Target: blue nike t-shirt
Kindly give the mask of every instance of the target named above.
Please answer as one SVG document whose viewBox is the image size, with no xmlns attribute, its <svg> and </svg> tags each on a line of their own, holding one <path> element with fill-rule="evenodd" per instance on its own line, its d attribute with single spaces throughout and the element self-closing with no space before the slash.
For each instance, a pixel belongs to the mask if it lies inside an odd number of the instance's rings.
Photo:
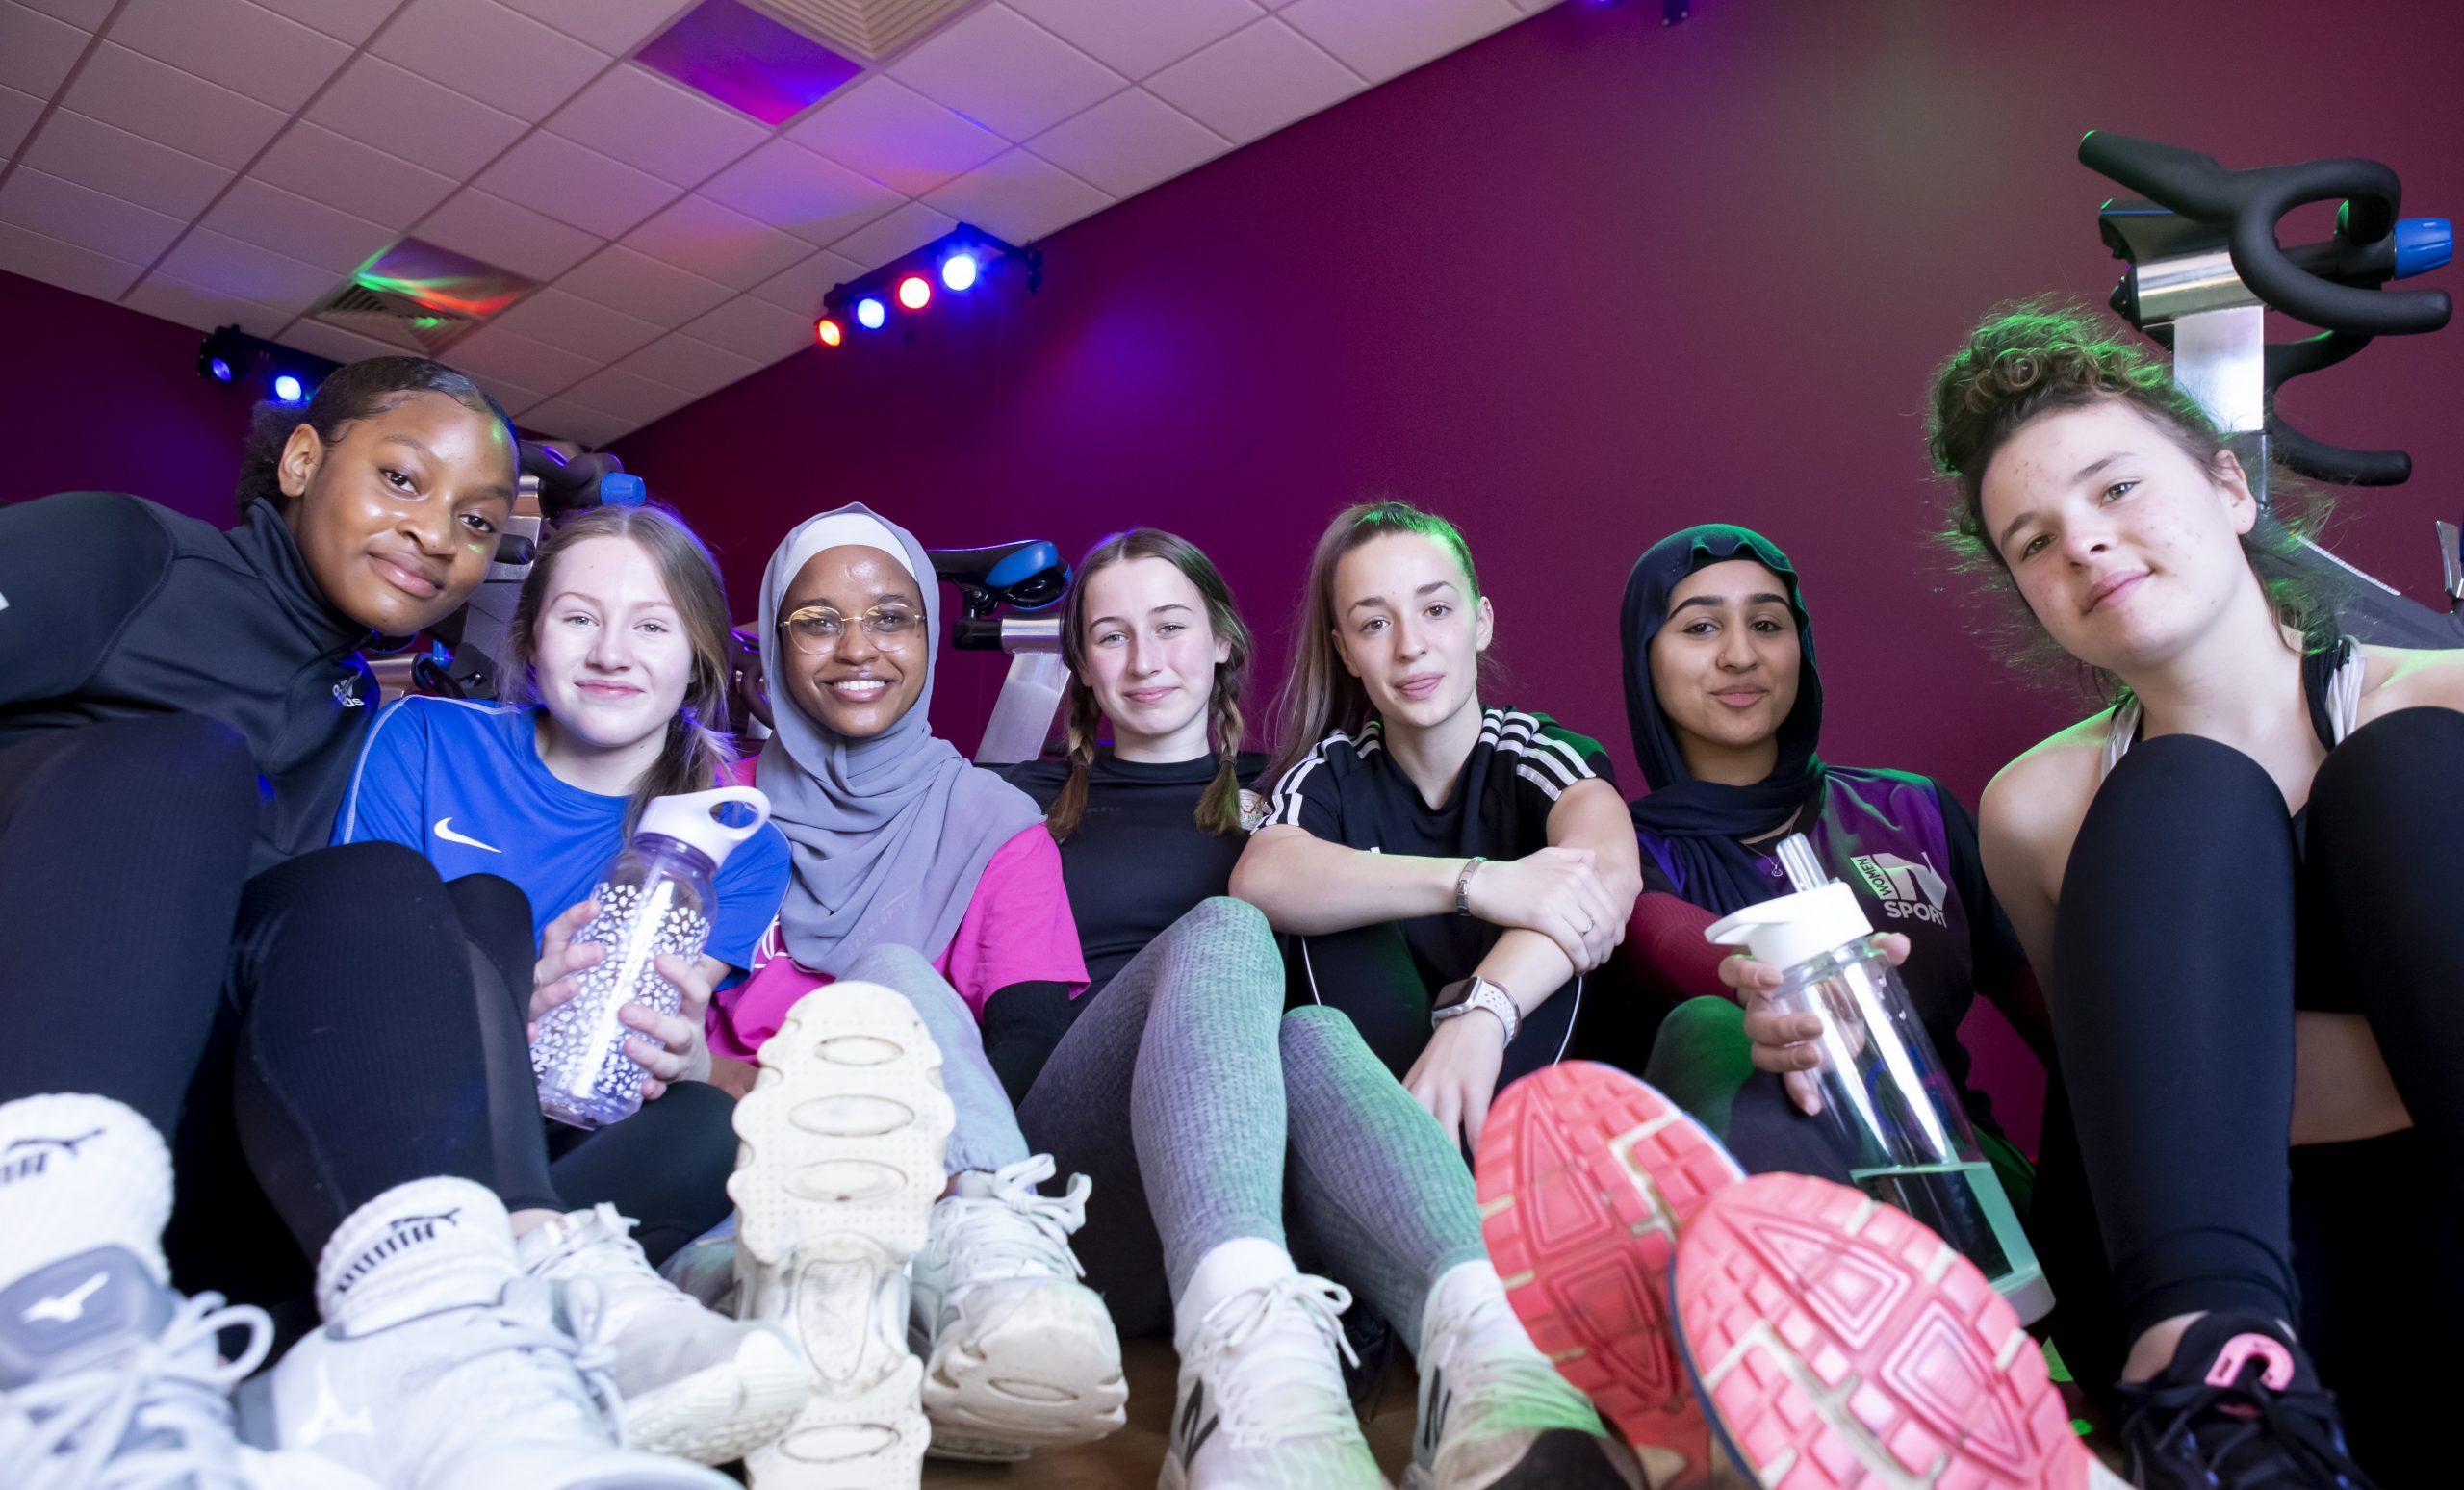
<svg viewBox="0 0 2464 1490">
<path fill-rule="evenodd" d="M 335 826 L 333 843 L 390 839 L 423 852 L 447 881 L 476 872 L 498 875 L 524 889 L 533 910 L 533 944 L 551 920 L 590 896 L 604 866 L 620 848 L 629 798 L 585 791 L 555 777 L 538 757 L 534 708 L 409 695 L 380 709 L 371 729 Z M 743 969 L 779 907 L 790 879 L 790 850 L 781 832 L 767 824 L 730 853 L 716 875 L 717 910 L 706 954 Z"/>
</svg>

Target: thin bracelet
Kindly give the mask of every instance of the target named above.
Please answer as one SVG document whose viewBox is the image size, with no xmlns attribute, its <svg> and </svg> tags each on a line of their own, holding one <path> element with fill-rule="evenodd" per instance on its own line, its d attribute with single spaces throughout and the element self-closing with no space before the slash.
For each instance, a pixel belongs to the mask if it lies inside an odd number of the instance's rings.
<svg viewBox="0 0 2464 1490">
<path fill-rule="evenodd" d="M 1471 914 L 1468 899 L 1468 886 L 1479 866 L 1486 861 L 1485 856 L 1473 856 L 1466 862 L 1458 877 L 1455 888 L 1456 914 L 1467 916 Z"/>
</svg>

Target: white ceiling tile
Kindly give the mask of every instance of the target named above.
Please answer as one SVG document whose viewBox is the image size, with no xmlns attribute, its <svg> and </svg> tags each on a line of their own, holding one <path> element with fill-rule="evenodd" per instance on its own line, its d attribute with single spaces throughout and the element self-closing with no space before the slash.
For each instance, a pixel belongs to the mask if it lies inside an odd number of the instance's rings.
<svg viewBox="0 0 2464 1490">
<path fill-rule="evenodd" d="M 1509 0 L 1297 0 L 1281 12 L 1281 18 L 1373 82 L 1384 81 L 1488 35 L 1522 17 Z"/>
<path fill-rule="evenodd" d="M 477 375 L 501 379 L 522 386 L 558 390 L 589 374 L 600 365 L 598 361 L 506 329 L 492 321 L 454 344 L 450 362 Z"/>
<path fill-rule="evenodd" d="M 0 86 L 0 160 L 7 160 L 20 145 L 46 105 L 46 100 Z"/>
<path fill-rule="evenodd" d="M 1089 56 L 998 3 L 969 13 L 933 36 L 891 66 L 891 75 L 913 90 L 1013 140 L 1024 140 L 1118 90 L 1126 80 Z"/>
<path fill-rule="evenodd" d="M 548 129 L 680 186 L 693 186 L 769 138 L 769 130 L 629 64 L 615 67 L 578 93 L 546 122 Z"/>
<path fill-rule="evenodd" d="M 258 4 L 308 25 L 352 46 L 360 45 L 397 7 L 399 0 L 254 0 Z"/>
<path fill-rule="evenodd" d="M 558 289 L 599 303 L 617 307 L 662 327 L 676 327 L 732 297 L 732 289 L 618 244 L 609 244 L 557 280 Z"/>
<path fill-rule="evenodd" d="M 16 0 L 22 5 L 90 32 L 98 30 L 109 14 L 116 0 Z"/>
<path fill-rule="evenodd" d="M 937 191 L 926 198 L 934 207 L 1020 244 L 1046 235 L 1111 203 L 1112 197 L 1025 150 L 1014 149 Z"/>
<path fill-rule="evenodd" d="M 692 0 L 499 0 L 501 4 L 548 24 L 602 51 L 613 54 L 626 54 L 661 29 L 681 12 L 692 8 Z"/>
<path fill-rule="evenodd" d="M 735 353 L 764 367 L 812 344 L 814 318 L 748 295 L 741 295 L 685 326 L 684 331 L 697 340 Z"/>
<path fill-rule="evenodd" d="M 672 333 L 618 363 L 618 368 L 694 397 L 704 396 L 754 372 L 765 364 L 682 333 Z"/>
<path fill-rule="evenodd" d="M 449 178 L 310 123 L 296 122 L 259 159 L 251 174 L 302 196 L 327 203 L 358 217 L 398 228 L 407 226 L 446 197 L 455 184 Z"/>
<path fill-rule="evenodd" d="M 0 219 L 113 258 L 141 264 L 149 263 L 169 245 L 186 224 L 183 220 L 90 190 L 20 164 L 0 186 Z"/>
<path fill-rule="evenodd" d="M 626 314 L 550 287 L 533 295 L 500 315 L 491 324 L 604 365 L 654 340 L 663 329 Z"/>
<path fill-rule="evenodd" d="M 415 236 L 536 280 L 551 281 L 600 246 L 601 240 L 526 208 L 468 187 L 451 197 L 418 224 Z"/>
<path fill-rule="evenodd" d="M 617 237 L 678 196 L 678 188 L 580 144 L 543 131 L 526 137 L 473 183 L 495 193 L 527 205 L 603 238 Z"/>
<path fill-rule="evenodd" d="M 88 31 L 6 0 L 0 0 L 0 85 L 47 98 L 55 92 L 91 39 Z"/>
<path fill-rule="evenodd" d="M 826 248 L 756 287 L 752 295 L 807 318 L 808 328 L 811 318 L 817 318 L 825 295 L 835 284 L 860 277 L 866 268 Z"/>
<path fill-rule="evenodd" d="M 902 201 L 901 195 L 784 138 L 764 144 L 699 188 L 700 193 L 817 245 L 830 244 L 879 218 Z"/>
<path fill-rule="evenodd" d="M 638 424 L 584 407 L 566 398 L 552 398 L 525 411 L 520 423 L 524 428 L 575 441 L 587 449 L 598 449 L 635 427 Z"/>
<path fill-rule="evenodd" d="M 607 368 L 569 389 L 562 397 L 626 419 L 636 424 L 647 424 L 693 400 L 696 395 L 663 385 L 618 368 Z"/>
<path fill-rule="evenodd" d="M 1560 0 L 1515 0 L 1518 8 L 1527 14 L 1534 13 L 1557 4 Z"/>
<path fill-rule="evenodd" d="M 358 141 L 456 180 L 467 179 L 525 132 L 525 121 L 376 58 L 363 55 L 347 66 L 303 116 Z"/>
<path fill-rule="evenodd" d="M 1263 13 L 1254 0 L 1141 0 L 1125 5 L 1116 0 L 1006 0 L 1015 10 L 1130 79 L 1140 79 L 1256 19 Z"/>
<path fill-rule="evenodd" d="M 1216 157 L 1231 147 L 1225 140 L 1142 90 L 1132 88 L 1039 136 L 1028 148 L 1117 197 L 1128 197 Z"/>
<path fill-rule="evenodd" d="M 798 261 L 811 246 L 803 241 L 697 194 L 689 194 L 625 236 L 627 246 L 737 290 L 748 289 Z"/>
<path fill-rule="evenodd" d="M 877 75 L 862 80 L 786 133 L 787 138 L 905 193 L 919 194 L 1000 153 L 1008 144 L 999 137 L 887 77 Z"/>
<path fill-rule="evenodd" d="M 954 229 L 958 220 L 921 202 L 910 202 L 874 223 L 832 245 L 833 251 L 870 269 L 887 264 Z"/>
<path fill-rule="evenodd" d="M 370 48 L 375 55 L 534 123 L 585 85 L 608 61 L 607 56 L 548 26 L 485 0 L 411 0 Z"/>
<path fill-rule="evenodd" d="M 479 381 L 483 390 L 519 422 L 522 411 L 545 400 L 545 396 L 539 391 L 524 387 L 504 379 L 481 377 Z M 449 357 L 458 350 L 458 343 L 456 347 L 448 353 Z"/>
<path fill-rule="evenodd" d="M 1364 81 L 1279 20 L 1269 17 L 1150 77 L 1146 89 L 1232 141 L 1245 143 L 1362 90 Z"/>
<path fill-rule="evenodd" d="M 244 0 L 126 0 L 109 32 L 116 42 L 287 112 L 295 112 L 351 53 L 349 47 L 332 38 Z"/>
<path fill-rule="evenodd" d="M 345 364 L 372 357 L 403 355 L 407 348 L 315 320 L 297 319 L 284 328 L 280 337 L 281 345 Z"/>
<path fill-rule="evenodd" d="M 173 217 L 192 218 L 205 209 L 234 173 L 227 168 L 64 109 L 56 112 L 22 155 L 26 165 Z"/>
<path fill-rule="evenodd" d="M 252 178 L 240 180 L 199 222 L 209 228 L 343 275 L 350 275 L 397 236 L 397 231 Z"/>
<path fill-rule="evenodd" d="M 64 105 L 90 116 L 235 169 L 247 165 L 285 123 L 285 113 L 108 41 L 98 47 L 63 98 Z"/>
<path fill-rule="evenodd" d="M 294 318 L 291 312 L 189 283 L 157 270 L 129 292 L 120 302 L 132 309 L 205 331 L 234 322 L 250 335 L 271 339 Z"/>
<path fill-rule="evenodd" d="M 103 299 L 116 301 L 143 270 L 140 266 L 0 220 L 0 269 Z"/>
<path fill-rule="evenodd" d="M 297 314 L 338 287 L 337 274 L 202 227 L 191 229 L 175 248 L 161 261 L 158 271 L 215 292 Z"/>
</svg>

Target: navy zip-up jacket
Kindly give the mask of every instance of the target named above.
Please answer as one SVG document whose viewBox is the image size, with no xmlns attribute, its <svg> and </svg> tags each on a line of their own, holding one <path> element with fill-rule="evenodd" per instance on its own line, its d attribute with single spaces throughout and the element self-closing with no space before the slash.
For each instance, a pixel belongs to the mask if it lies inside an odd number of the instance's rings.
<svg viewBox="0 0 2464 1490">
<path fill-rule="evenodd" d="M 225 531 L 131 495 L 74 491 L 0 508 L 0 749 L 38 732 L 151 714 L 187 712 L 221 720 L 246 740 L 262 779 L 264 797 L 251 873 L 325 844 L 377 697 L 375 680 L 356 654 L 374 634 L 335 610 L 315 582 L 286 524 L 270 501 L 252 502 L 239 527 Z"/>
</svg>

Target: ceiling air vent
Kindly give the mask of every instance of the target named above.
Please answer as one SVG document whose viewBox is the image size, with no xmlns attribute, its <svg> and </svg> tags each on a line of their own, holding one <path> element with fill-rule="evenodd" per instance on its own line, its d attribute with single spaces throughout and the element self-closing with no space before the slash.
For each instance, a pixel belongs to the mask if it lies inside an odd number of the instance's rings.
<svg viewBox="0 0 2464 1490">
<path fill-rule="evenodd" d="M 974 5 L 976 0 L 752 0 L 760 9 L 855 57 L 875 64 Z"/>
<path fill-rule="evenodd" d="M 417 239 L 405 238 L 377 256 L 310 310 L 309 318 L 413 351 L 434 356 L 534 288 L 536 282 Z"/>
</svg>

